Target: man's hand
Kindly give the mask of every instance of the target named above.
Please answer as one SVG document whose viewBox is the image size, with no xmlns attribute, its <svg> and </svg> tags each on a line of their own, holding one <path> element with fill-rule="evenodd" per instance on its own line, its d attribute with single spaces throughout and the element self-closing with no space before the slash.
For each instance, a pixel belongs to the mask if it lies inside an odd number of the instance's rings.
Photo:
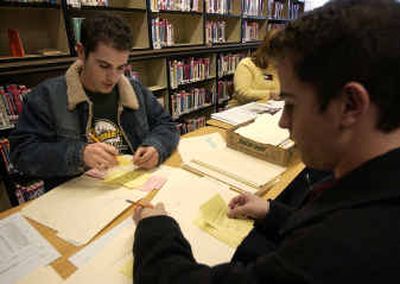
<svg viewBox="0 0 400 284">
<path fill-rule="evenodd" d="M 228 217 L 233 218 L 245 218 L 260 219 L 264 218 L 269 210 L 269 202 L 259 197 L 249 193 L 244 193 L 232 199 L 228 205 L 229 209 L 228 213 Z"/>
<path fill-rule="evenodd" d="M 154 216 L 159 216 L 168 215 L 166 211 L 165 210 L 164 205 L 163 203 L 159 203 L 154 207 L 147 206 L 145 207 L 139 205 L 135 208 L 135 212 L 134 213 L 133 218 L 136 224 L 137 224 L 143 219 Z"/>
<path fill-rule="evenodd" d="M 133 163 L 139 167 L 145 169 L 149 169 L 153 168 L 157 166 L 159 161 L 159 154 L 157 150 L 152 146 L 140 146 L 136 151 L 133 158 Z"/>
<path fill-rule="evenodd" d="M 83 160 L 86 165 L 91 168 L 95 168 L 102 171 L 117 165 L 118 163 L 117 159 L 118 151 L 115 147 L 105 143 L 92 143 L 86 145 L 83 151 Z"/>
</svg>

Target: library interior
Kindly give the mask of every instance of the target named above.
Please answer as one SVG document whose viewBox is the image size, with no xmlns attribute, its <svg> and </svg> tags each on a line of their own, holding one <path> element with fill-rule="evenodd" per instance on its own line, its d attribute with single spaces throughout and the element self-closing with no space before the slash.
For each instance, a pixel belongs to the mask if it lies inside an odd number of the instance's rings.
<svg viewBox="0 0 400 284">
<path fill-rule="evenodd" d="M 346 67 L 335 61 L 331 38 L 340 39 L 344 29 L 335 28 L 328 14 L 341 19 L 349 11 L 355 11 L 354 29 L 380 9 L 387 12 L 386 20 L 377 21 L 371 29 L 389 29 L 389 19 L 395 17 L 400 5 L 393 0 L 316 0 L 3 0 L 0 6 L 0 283 L 213 283 L 338 283 L 342 279 L 358 279 L 349 271 L 371 269 L 366 275 L 390 275 L 395 266 L 387 259 L 387 271 L 376 271 L 370 260 L 363 260 L 359 266 L 346 266 L 350 261 L 367 255 L 359 252 L 376 237 L 372 234 L 358 239 L 357 245 L 346 243 L 343 237 L 357 230 L 353 223 L 367 213 L 368 201 L 363 199 L 354 206 L 350 201 L 339 208 L 328 199 L 330 190 L 350 187 L 327 160 L 340 160 L 318 151 L 336 151 L 353 136 L 341 132 L 355 133 L 369 122 L 366 118 L 354 128 L 351 120 L 359 121 L 386 103 L 370 97 L 373 87 L 358 79 L 369 75 L 370 62 L 364 64 L 365 74 L 352 69 L 342 76 L 348 96 L 355 99 L 345 105 L 352 109 L 340 116 L 332 113 L 327 123 L 322 103 L 319 115 L 309 110 L 309 122 L 321 123 L 306 127 L 307 115 L 301 112 L 307 101 L 299 103 L 291 92 L 296 87 L 315 96 L 328 84 L 333 88 L 338 86 L 321 75 L 329 65 Z M 328 130 L 318 138 L 332 148 L 306 143 L 304 135 L 318 135 L 312 127 Z M 315 52 L 298 42 L 299 51 L 285 45 L 302 39 L 316 47 L 329 45 L 326 52 Z M 395 39 L 382 37 L 382 44 L 371 47 L 383 52 Z M 326 233 L 340 218 L 348 218 L 337 226 L 339 232 L 330 238 Z M 343 139 L 336 144 L 329 140 L 339 128 Z M 384 250 L 372 249 L 371 259 L 386 256 Z M 329 97 L 325 105 L 328 110 L 340 100 Z M 349 40 L 350 55 L 356 55 L 358 46 Z M 391 123 L 383 121 L 382 127 L 392 132 Z M 346 249 L 350 259 L 339 265 Z M 304 35 L 305 31 L 314 30 L 321 35 Z M 377 213 L 375 225 L 379 228 L 381 213 Z M 316 67 L 299 66 L 313 61 Z M 370 156 L 365 162 L 378 166 Z M 323 34 L 321 26 L 326 23 L 328 32 Z M 359 34 L 360 42 L 370 30 Z M 309 81 L 317 91 L 308 91 Z M 350 33 L 343 35 L 343 47 Z M 386 232 L 384 224 L 376 234 Z M 319 246 L 321 251 L 305 251 Z M 361 279 L 367 284 L 375 278 Z M 359 210 L 351 216 L 346 211 Z M 326 259 L 328 264 L 315 264 Z M 397 9 L 386 9 L 390 4 Z"/>
</svg>

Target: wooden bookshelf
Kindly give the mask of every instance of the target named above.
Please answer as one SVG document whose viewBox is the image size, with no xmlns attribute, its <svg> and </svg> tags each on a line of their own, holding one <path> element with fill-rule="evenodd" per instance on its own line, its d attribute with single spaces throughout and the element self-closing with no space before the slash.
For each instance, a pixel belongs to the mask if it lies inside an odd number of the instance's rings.
<svg viewBox="0 0 400 284">
<path fill-rule="evenodd" d="M 134 0 L 136 1 L 128 0 L 108 0 L 109 7 L 119 7 L 135 9 L 141 9 L 146 10 L 146 0 Z"/>
<path fill-rule="evenodd" d="M 9 49 L 8 30 L 9 28 L 13 29 L 19 33 L 25 53 L 26 59 L 53 56 L 64 56 L 69 54 L 68 41 L 64 23 L 64 19 L 60 7 L 56 8 L 40 7 L 39 6 L 34 8 L 27 6 L 0 6 L 0 11 L 1 15 L 0 20 L 0 65 L 2 60 L 8 60 L 13 57 Z"/>
<path fill-rule="evenodd" d="M 174 45 L 167 47 L 174 47 L 196 45 L 202 45 L 204 40 L 203 37 L 203 18 L 202 14 L 194 13 L 157 13 L 160 18 L 168 20 L 172 24 L 174 32 Z"/>
<path fill-rule="evenodd" d="M 165 90 L 167 89 L 166 63 L 165 59 L 153 59 L 149 60 L 145 60 L 135 61 L 130 62 L 133 71 L 138 72 L 139 76 L 139 80 L 147 87 L 152 91 Z"/>
</svg>

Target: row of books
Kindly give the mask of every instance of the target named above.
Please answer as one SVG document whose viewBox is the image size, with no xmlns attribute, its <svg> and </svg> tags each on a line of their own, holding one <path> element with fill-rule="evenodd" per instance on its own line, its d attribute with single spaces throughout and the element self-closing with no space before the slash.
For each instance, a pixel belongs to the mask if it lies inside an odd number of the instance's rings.
<svg viewBox="0 0 400 284">
<path fill-rule="evenodd" d="M 233 80 L 219 80 L 218 82 L 217 89 L 217 93 L 218 103 L 220 104 L 232 98 L 232 97 L 234 90 Z"/>
<path fill-rule="evenodd" d="M 157 17 L 152 19 L 151 26 L 152 34 L 153 48 L 156 49 L 160 49 L 164 47 L 171 46 L 175 45 L 174 36 L 174 28 L 172 24 L 168 19 L 164 19 Z"/>
<path fill-rule="evenodd" d="M 223 21 L 207 21 L 205 27 L 206 44 L 219 43 L 225 43 L 226 41 L 226 32 L 225 34 L 226 21 L 221 20 Z"/>
<path fill-rule="evenodd" d="M 10 85 L 0 86 L 0 128 L 8 128 L 13 126 L 17 120 L 20 113 L 22 112 L 23 104 L 26 94 L 30 92 L 30 89 L 23 85 L 9 84 Z"/>
<path fill-rule="evenodd" d="M 41 180 L 33 180 L 25 184 L 21 184 L 17 183 L 15 185 L 15 193 L 18 203 L 21 204 L 34 199 L 44 194 L 45 192 L 44 186 L 44 182 Z"/>
<path fill-rule="evenodd" d="M 285 17 L 284 12 L 285 5 L 284 3 L 279 1 L 280 0 L 269 0 L 268 3 L 268 16 L 274 18 L 278 19 L 283 18 Z"/>
<path fill-rule="evenodd" d="M 288 10 L 288 18 L 291 19 L 295 19 L 299 18 L 302 14 L 304 9 L 304 4 L 302 3 L 297 2 L 295 3 L 289 3 Z"/>
<path fill-rule="evenodd" d="M 12 163 L 11 164 L 10 151 L 10 144 L 8 139 L 3 138 L 1 139 L 0 140 L 0 149 L 1 155 L 5 169 L 8 174 L 15 174 L 16 172 L 16 171 Z"/>
<path fill-rule="evenodd" d="M 15 168 L 11 162 L 10 155 L 10 144 L 8 139 L 2 138 L 0 141 L 0 151 L 4 166 L 8 175 L 3 178 L 7 179 L 8 183 L 11 183 L 14 190 L 14 194 L 19 204 L 21 204 L 25 202 L 33 199 L 43 194 L 44 192 L 44 182 L 41 180 L 32 180 L 25 177 L 18 172 Z"/>
<path fill-rule="evenodd" d="M 201 117 L 200 117 L 192 119 L 186 119 L 185 121 L 181 122 L 177 125 L 177 127 L 181 135 L 195 130 L 199 128 L 207 126 L 206 125 L 206 118 L 207 117 L 203 116 Z"/>
<path fill-rule="evenodd" d="M 194 11 L 198 12 L 200 11 L 199 6 L 199 0 L 151 0 L 151 10 L 154 11 L 166 10 L 167 11 Z"/>
<path fill-rule="evenodd" d="M 107 6 L 109 5 L 108 0 L 67 0 L 67 5 L 68 5 L 75 8 L 79 8 L 83 6 Z"/>
<path fill-rule="evenodd" d="M 242 11 L 243 15 L 252 16 L 261 16 L 265 15 L 263 13 L 265 7 L 264 2 L 265 4 L 265 0 L 242 0 Z"/>
<path fill-rule="evenodd" d="M 228 14 L 230 14 L 232 9 L 232 0 L 205 0 L 206 10 L 207 13 Z M 236 1 L 238 0 L 234 0 Z"/>
<path fill-rule="evenodd" d="M 244 20 L 242 23 L 242 31 L 243 33 L 242 42 L 246 42 L 255 41 L 260 39 L 260 27 L 259 23 L 254 21 L 250 21 Z"/>
<path fill-rule="evenodd" d="M 237 53 L 233 54 L 220 54 L 218 58 L 217 71 L 218 76 L 220 77 L 231 74 L 234 74 L 236 68 L 241 60 L 246 56 L 245 53 Z"/>
<path fill-rule="evenodd" d="M 176 88 L 180 85 L 183 85 L 190 82 L 194 82 L 204 80 L 211 77 L 210 58 L 206 57 L 207 58 L 199 58 L 191 57 L 186 59 L 169 61 L 169 66 L 170 82 L 171 88 Z"/>
<path fill-rule="evenodd" d="M 171 95 L 170 100 L 171 98 L 171 105 L 172 117 L 175 119 L 182 115 L 193 111 L 213 104 L 215 99 L 215 88 L 210 89 L 204 88 L 194 88 L 189 91 L 183 90 L 175 93 Z"/>
</svg>

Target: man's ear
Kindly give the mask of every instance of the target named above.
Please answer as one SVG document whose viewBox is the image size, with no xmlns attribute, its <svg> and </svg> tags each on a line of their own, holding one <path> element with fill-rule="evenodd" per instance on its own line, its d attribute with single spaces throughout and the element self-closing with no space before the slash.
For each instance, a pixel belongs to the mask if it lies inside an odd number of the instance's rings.
<svg viewBox="0 0 400 284">
<path fill-rule="evenodd" d="M 83 62 L 85 61 L 85 57 L 84 46 L 79 42 L 78 42 L 75 47 L 76 51 L 78 55 L 78 58 Z"/>
<path fill-rule="evenodd" d="M 357 82 L 348 82 L 343 86 L 341 95 L 342 101 L 342 109 L 341 125 L 344 127 L 348 127 L 354 124 L 360 117 L 366 113 L 370 106 L 371 102 L 370 97 L 368 92 L 363 85 Z"/>
</svg>

